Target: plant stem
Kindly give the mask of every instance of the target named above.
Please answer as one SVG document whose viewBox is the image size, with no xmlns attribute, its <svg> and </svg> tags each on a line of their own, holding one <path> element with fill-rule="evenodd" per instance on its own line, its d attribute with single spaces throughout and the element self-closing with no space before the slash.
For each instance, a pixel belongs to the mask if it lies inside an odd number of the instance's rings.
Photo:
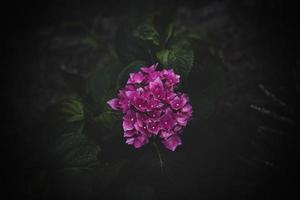
<svg viewBox="0 0 300 200">
<path fill-rule="evenodd" d="M 153 144 L 155 148 L 156 152 L 158 156 L 160 166 L 161 170 L 162 174 L 163 172 L 163 161 L 161 155 L 161 154 L 157 145 L 154 140 L 153 143 Z"/>
</svg>

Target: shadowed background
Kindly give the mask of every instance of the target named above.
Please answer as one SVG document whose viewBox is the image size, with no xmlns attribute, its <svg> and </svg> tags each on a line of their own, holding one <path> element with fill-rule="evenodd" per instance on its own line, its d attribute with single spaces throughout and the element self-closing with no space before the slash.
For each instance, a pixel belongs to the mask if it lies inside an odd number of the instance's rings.
<svg viewBox="0 0 300 200">
<path fill-rule="evenodd" d="M 4 106 L 2 114 L 8 129 L 2 131 L 3 139 L 1 144 L 6 161 L 2 166 L 1 182 L 6 185 L 9 198 L 49 199 L 53 198 L 70 199 L 177 199 L 181 198 L 218 199 L 272 199 L 297 194 L 298 178 L 298 163 L 299 137 L 297 133 L 299 82 L 299 61 L 297 56 L 298 34 L 294 5 L 281 0 L 273 1 L 244 0 L 240 1 L 226 0 L 224 1 L 171 1 L 51 1 L 24 3 L 8 6 L 9 14 L 3 16 L 5 27 L 3 40 L 5 61 L 1 68 Z M 86 93 L 81 81 L 87 79 L 96 68 L 127 64 L 118 51 L 121 42 L 127 40 L 118 32 L 125 30 L 129 19 L 157 11 L 165 13 L 163 20 L 171 20 L 179 27 L 187 27 L 196 31 L 201 39 L 193 44 L 195 59 L 189 77 L 185 82 L 184 89 L 190 96 L 195 110 L 193 119 L 185 130 L 183 136 L 183 146 L 173 153 L 161 148 L 164 168 L 162 173 L 155 149 L 150 143 L 138 151 L 126 145 L 120 133 L 111 140 L 107 140 L 106 128 L 100 128 L 93 124 L 88 124 L 87 129 L 97 130 L 89 138 L 102 149 L 96 156 L 101 164 L 101 170 L 96 173 L 73 169 L 66 175 L 65 169 L 59 169 L 49 156 L 46 144 L 52 138 L 48 130 L 60 127 L 60 124 L 50 123 L 54 115 L 50 109 L 61 99 L 70 95 Z M 117 130 L 121 129 L 121 122 L 113 125 Z"/>
</svg>

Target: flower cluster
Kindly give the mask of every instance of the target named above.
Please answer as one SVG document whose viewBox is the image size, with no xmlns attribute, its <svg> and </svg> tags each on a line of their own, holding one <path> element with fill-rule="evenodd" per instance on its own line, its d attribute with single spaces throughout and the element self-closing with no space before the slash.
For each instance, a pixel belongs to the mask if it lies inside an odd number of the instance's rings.
<svg viewBox="0 0 300 200">
<path fill-rule="evenodd" d="M 184 127 L 186 126 L 192 115 L 192 107 L 186 94 L 175 91 L 176 87 L 180 81 L 180 76 L 174 73 L 173 69 L 165 69 L 161 71 L 156 70 L 157 65 L 152 65 L 148 67 L 142 67 L 141 70 L 135 73 L 131 73 L 126 85 L 123 89 L 119 91 L 118 98 L 114 98 L 107 102 L 113 110 L 120 110 L 124 113 L 123 122 L 124 135 L 127 144 L 134 145 L 135 148 L 139 148 L 150 141 L 148 139 L 154 136 L 159 136 L 162 138 L 162 142 L 167 149 L 174 151 L 176 147 L 182 144 L 180 136 Z"/>
</svg>

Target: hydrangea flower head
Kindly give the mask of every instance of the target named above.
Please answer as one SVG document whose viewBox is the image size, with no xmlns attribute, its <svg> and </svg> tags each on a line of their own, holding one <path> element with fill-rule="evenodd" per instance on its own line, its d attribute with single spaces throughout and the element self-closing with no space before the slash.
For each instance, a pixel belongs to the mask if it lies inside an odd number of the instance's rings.
<svg viewBox="0 0 300 200">
<path fill-rule="evenodd" d="M 180 76 L 175 73 L 173 69 L 165 69 L 161 71 L 156 70 L 157 64 L 146 67 L 142 67 L 140 71 L 129 74 L 129 78 L 124 88 L 119 91 L 117 98 L 112 99 L 107 102 L 110 107 L 115 110 L 120 110 L 124 113 L 123 120 L 124 137 L 127 144 L 132 145 L 136 148 L 139 148 L 148 143 L 151 137 L 157 137 L 161 138 L 163 145 L 169 150 L 174 151 L 182 142 L 180 137 L 183 129 L 191 118 L 193 110 L 187 95 L 177 91 L 177 87 L 180 82 Z"/>
</svg>

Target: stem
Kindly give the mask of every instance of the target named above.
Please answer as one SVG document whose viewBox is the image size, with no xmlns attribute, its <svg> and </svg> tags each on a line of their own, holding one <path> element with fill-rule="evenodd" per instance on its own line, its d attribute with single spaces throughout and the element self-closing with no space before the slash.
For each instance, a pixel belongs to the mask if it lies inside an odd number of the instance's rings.
<svg viewBox="0 0 300 200">
<path fill-rule="evenodd" d="M 152 64 L 153 63 L 155 63 L 154 57 L 152 53 L 151 49 L 148 49 L 149 56 L 150 56 Z"/>
<path fill-rule="evenodd" d="M 161 154 L 157 145 L 154 140 L 153 143 L 153 144 L 155 148 L 156 152 L 158 156 L 160 166 L 161 170 L 162 174 L 163 172 L 163 161 L 161 155 Z"/>
</svg>

